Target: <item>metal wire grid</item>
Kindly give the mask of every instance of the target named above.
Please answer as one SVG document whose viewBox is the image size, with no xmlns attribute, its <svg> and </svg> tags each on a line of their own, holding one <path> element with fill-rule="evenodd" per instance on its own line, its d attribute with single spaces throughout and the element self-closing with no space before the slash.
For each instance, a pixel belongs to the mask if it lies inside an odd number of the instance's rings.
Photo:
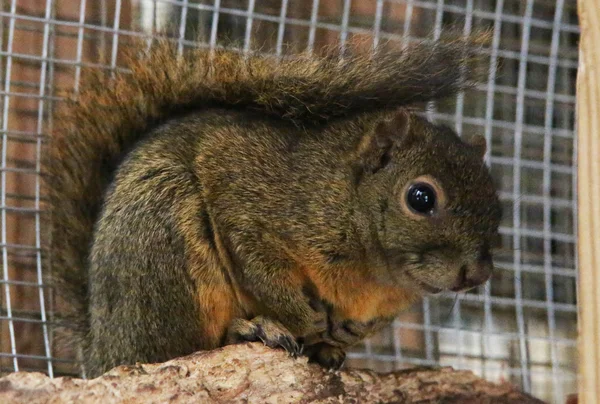
<svg viewBox="0 0 600 404">
<path fill-rule="evenodd" d="M 5 82 L 1 91 L 2 143 L 1 193 L 3 278 L 0 282 L 0 364 L 3 371 L 42 369 L 51 374 L 69 372 L 72 357 L 58 349 L 50 326 L 60 307 L 42 281 L 46 252 L 41 250 L 43 197 L 39 181 L 39 159 L 41 147 L 52 127 L 51 109 L 61 99 L 60 90 L 77 91 L 82 67 L 117 68 L 119 60 L 119 43 L 133 36 L 150 36 L 173 21 L 180 48 L 194 45 L 198 34 L 205 46 L 216 47 L 225 36 L 238 40 L 243 51 L 259 47 L 278 55 L 305 49 L 318 51 L 320 46 L 336 42 L 343 44 L 355 37 L 369 37 L 374 42 L 415 38 L 432 32 L 435 37 L 447 23 L 461 24 L 466 34 L 478 25 L 493 28 L 488 81 L 467 96 L 459 95 L 453 104 L 431 105 L 427 114 L 433 119 L 452 124 L 459 133 L 484 133 L 490 147 L 486 157 L 499 186 L 505 211 L 497 272 L 489 285 L 472 293 L 425 299 L 402 316 L 391 327 L 352 351 L 349 364 L 388 371 L 405 365 L 447 365 L 470 369 L 491 380 L 509 380 L 543 399 L 558 401 L 576 389 L 576 154 L 573 113 L 578 29 L 574 5 L 562 0 L 433 0 L 429 1 L 391 0 L 312 0 L 216 0 L 212 1 L 162 0 L 3 0 L 0 12 L 0 70 Z"/>
</svg>

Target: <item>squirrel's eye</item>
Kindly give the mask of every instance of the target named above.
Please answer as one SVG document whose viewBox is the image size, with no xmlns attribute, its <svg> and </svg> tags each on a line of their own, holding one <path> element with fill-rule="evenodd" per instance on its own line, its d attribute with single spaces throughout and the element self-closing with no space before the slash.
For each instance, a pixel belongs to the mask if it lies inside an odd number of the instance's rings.
<svg viewBox="0 0 600 404">
<path fill-rule="evenodd" d="M 410 186 L 407 192 L 407 205 L 415 212 L 421 214 L 431 214 L 434 208 L 436 201 L 436 192 L 431 186 L 425 183 L 417 183 Z"/>
</svg>

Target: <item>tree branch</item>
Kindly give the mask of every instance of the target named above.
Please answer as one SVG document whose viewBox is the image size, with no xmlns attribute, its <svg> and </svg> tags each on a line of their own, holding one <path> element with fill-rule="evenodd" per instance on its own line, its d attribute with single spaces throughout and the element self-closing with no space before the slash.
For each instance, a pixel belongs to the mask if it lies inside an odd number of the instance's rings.
<svg viewBox="0 0 600 404">
<path fill-rule="evenodd" d="M 269 348 L 257 343 L 223 347 L 213 351 L 197 353 L 160 364 L 154 364 L 118 367 L 93 380 L 66 378 L 51 379 L 40 373 L 14 373 L 0 379 L 0 402 L 22 403 L 73 402 L 97 403 L 138 402 L 258 403 L 273 402 L 283 403 L 298 402 L 333 403 L 541 403 L 541 401 L 519 392 L 511 384 L 498 385 L 482 380 L 469 371 L 459 371 L 448 368 L 434 369 L 412 369 L 385 374 L 378 374 L 371 371 L 350 369 L 337 372 L 329 372 L 316 365 L 308 364 L 306 358 L 293 359 L 282 351 Z"/>
</svg>

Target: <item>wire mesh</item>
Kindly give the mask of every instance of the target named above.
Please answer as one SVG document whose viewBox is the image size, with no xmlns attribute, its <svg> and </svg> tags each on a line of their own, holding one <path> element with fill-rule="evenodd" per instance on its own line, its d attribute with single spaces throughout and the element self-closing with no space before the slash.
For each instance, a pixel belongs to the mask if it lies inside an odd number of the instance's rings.
<svg viewBox="0 0 600 404">
<path fill-rule="evenodd" d="M 0 10 L 0 76 L 4 78 L 0 95 L 2 142 L 0 179 L 2 274 L 0 284 L 0 371 L 40 370 L 54 376 L 79 372 L 71 354 L 61 348 L 51 328 L 62 308 L 42 276 L 50 252 L 42 249 L 44 202 L 40 181 L 40 154 L 53 126 L 51 110 L 64 99 L 64 91 L 78 91 L 82 68 L 117 68 L 120 60 L 120 45 L 133 37 L 149 37 L 166 28 L 178 41 L 180 49 L 197 45 L 216 47 L 226 40 L 246 51 L 253 49 L 283 55 L 308 50 L 318 52 L 323 46 L 360 39 L 375 43 L 439 35 L 441 28 L 454 24 L 468 34 L 474 27 L 489 27 L 493 33 L 491 46 L 484 51 L 492 63 L 487 80 L 466 96 L 429 106 L 429 118 L 453 125 L 459 133 L 484 133 L 489 145 L 486 159 L 498 184 L 505 213 L 494 276 L 486 286 L 459 296 L 451 294 L 425 299 L 398 318 L 393 325 L 351 350 L 349 365 L 387 371 L 410 365 L 447 365 L 471 370 L 491 381 L 509 381 L 540 398 L 561 403 L 566 394 L 575 392 L 577 379 L 576 232 L 576 144 L 574 116 L 578 29 L 575 2 L 552 0 L 136 0 L 2 0 Z"/>
</svg>

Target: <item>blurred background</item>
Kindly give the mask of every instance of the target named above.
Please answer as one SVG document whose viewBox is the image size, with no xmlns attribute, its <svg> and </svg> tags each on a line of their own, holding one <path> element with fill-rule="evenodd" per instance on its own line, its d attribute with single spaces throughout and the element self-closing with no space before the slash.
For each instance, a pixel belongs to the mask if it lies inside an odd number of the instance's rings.
<svg viewBox="0 0 600 404">
<path fill-rule="evenodd" d="M 497 253 L 496 270 L 489 284 L 465 294 L 449 294 L 424 300 L 407 311 L 390 327 L 352 350 L 347 366 L 386 371 L 417 365 L 447 365 L 471 370 L 489 380 L 510 382 L 542 399 L 559 403 L 577 388 L 576 223 L 576 182 L 575 91 L 579 32 L 575 1 L 553 0 L 91 0 L 0 0 L 0 133 L 2 137 L 0 194 L 2 273 L 0 280 L 0 373 L 35 369 L 56 376 L 80 372 L 72 351 L 60 348 L 52 326 L 61 313 L 53 290 L 44 284 L 45 263 L 52 253 L 42 249 L 44 197 L 40 184 L 39 159 L 53 127 L 52 111 L 59 106 L 68 92 L 77 91 L 82 68 L 111 69 L 120 66 L 122 46 L 134 37 L 150 38 L 164 29 L 184 47 L 195 46 L 213 47 L 232 42 L 243 51 L 255 50 L 282 55 L 305 51 L 319 52 L 324 46 L 358 40 L 371 44 L 435 37 L 449 24 L 467 33 L 476 28 L 489 28 L 493 33 L 492 44 L 483 51 L 491 63 L 487 80 L 468 93 L 446 102 L 428 105 L 427 114 L 431 119 L 448 124 L 462 134 L 483 133 L 488 141 L 487 161 L 498 184 L 505 213 Z"/>
</svg>

